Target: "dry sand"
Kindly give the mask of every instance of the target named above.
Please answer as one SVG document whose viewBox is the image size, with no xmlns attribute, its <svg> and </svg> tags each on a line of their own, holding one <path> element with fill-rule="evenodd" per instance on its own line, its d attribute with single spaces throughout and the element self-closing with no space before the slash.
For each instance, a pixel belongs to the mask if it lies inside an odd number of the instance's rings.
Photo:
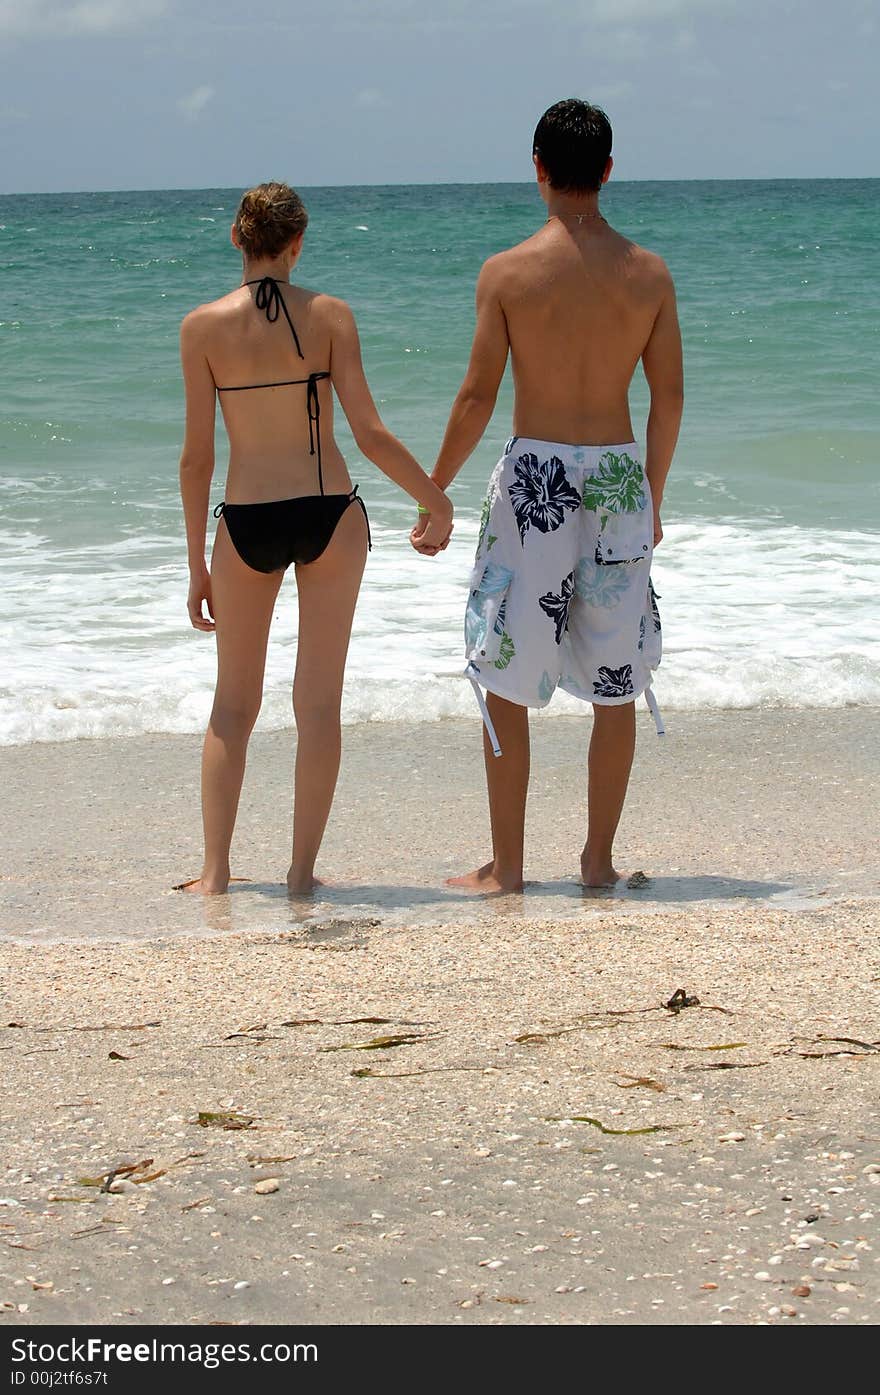
<svg viewBox="0 0 880 1395">
<path fill-rule="evenodd" d="M 479 734 L 474 723 L 363 727 L 347 731 L 344 772 L 321 872 L 340 883 L 312 906 L 291 905 L 277 884 L 286 867 L 292 739 L 284 733 L 256 737 L 242 808 L 235 871 L 255 881 L 211 902 L 169 892 L 171 882 L 198 873 L 197 740 L 165 737 L 7 749 L 0 754 L 5 795 L 1 963 L 3 967 L 0 1225 L 0 1316 L 8 1322 L 719 1323 L 876 1322 L 880 1161 L 876 831 L 877 711 L 672 714 L 665 742 L 644 722 L 619 864 L 654 874 L 647 890 L 585 897 L 572 881 L 582 834 L 584 724 L 571 718 L 537 721 L 528 873 L 540 881 L 521 898 L 467 901 L 442 888 L 443 875 L 475 864 L 486 852 Z M 199 1124 L 199 1113 L 236 1113 L 241 1129 Z M 701 1001 L 676 1012 L 661 1006 L 680 987 Z M 411 1039 L 383 1049 L 352 1049 L 389 1034 Z M 141 1163 L 106 1191 L 87 1183 Z"/>
</svg>

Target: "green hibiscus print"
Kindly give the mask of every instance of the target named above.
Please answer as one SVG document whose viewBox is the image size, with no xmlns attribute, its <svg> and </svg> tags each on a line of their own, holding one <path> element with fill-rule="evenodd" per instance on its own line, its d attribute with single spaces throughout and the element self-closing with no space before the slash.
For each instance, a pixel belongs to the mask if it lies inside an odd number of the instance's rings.
<svg viewBox="0 0 880 1395">
<path fill-rule="evenodd" d="M 494 663 L 495 667 L 500 670 L 504 669 L 508 666 L 516 651 L 514 643 L 506 631 L 502 634 L 499 657 Z"/>
<path fill-rule="evenodd" d="M 498 540 L 497 535 L 489 534 L 487 540 L 487 552 L 491 549 L 494 544 Z"/>
<path fill-rule="evenodd" d="M 586 509 L 606 513 L 630 513 L 640 511 L 646 507 L 642 465 L 624 452 L 618 455 L 608 450 L 600 459 L 597 471 L 585 479 L 583 490 L 583 504 Z"/>
<path fill-rule="evenodd" d="M 491 508 L 491 497 L 487 494 L 483 502 L 480 523 L 477 548 L 477 554 L 480 553 L 488 525 Z"/>
</svg>

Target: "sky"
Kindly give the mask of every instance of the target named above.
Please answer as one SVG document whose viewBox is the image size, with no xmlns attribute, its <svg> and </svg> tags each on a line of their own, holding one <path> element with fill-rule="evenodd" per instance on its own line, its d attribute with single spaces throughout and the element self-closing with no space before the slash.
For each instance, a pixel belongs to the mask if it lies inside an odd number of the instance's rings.
<svg viewBox="0 0 880 1395">
<path fill-rule="evenodd" d="M 623 179 L 870 177 L 880 176 L 880 122 L 876 94 L 880 32 L 878 0 L 431 0 L 98 0 L 0 0 L 0 193 L 126 189 L 242 187 L 271 177 L 313 185 L 524 181 L 531 178 L 531 133 L 543 110 L 560 97 L 580 95 L 605 107 L 614 128 L 615 177 Z"/>
</svg>

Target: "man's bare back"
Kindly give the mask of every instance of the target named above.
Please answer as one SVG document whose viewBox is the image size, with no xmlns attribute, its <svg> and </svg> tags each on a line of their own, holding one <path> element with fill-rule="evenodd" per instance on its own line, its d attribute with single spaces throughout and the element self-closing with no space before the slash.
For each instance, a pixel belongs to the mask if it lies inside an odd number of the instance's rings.
<svg viewBox="0 0 880 1395">
<path fill-rule="evenodd" d="M 494 257 L 483 270 L 486 292 L 497 299 L 505 318 L 515 385 L 514 432 L 519 435 L 574 444 L 607 444 L 633 439 L 627 393 L 636 367 L 650 340 L 662 308 L 673 287 L 663 260 L 620 235 L 600 217 L 578 224 L 575 218 L 551 217 L 543 229 L 521 244 Z"/>
<path fill-rule="evenodd" d="M 550 191 L 546 195 L 549 216 L 546 225 L 526 241 L 489 259 L 482 268 L 476 288 L 477 320 L 469 365 L 453 409 L 432 478 L 446 489 L 476 445 L 490 419 L 509 353 L 515 382 L 514 431 L 517 435 L 575 445 L 613 444 L 633 440 L 627 392 L 640 359 L 652 397 L 647 427 L 645 465 L 655 511 L 655 543 L 661 540 L 660 506 L 678 432 L 683 392 L 681 343 L 673 281 L 663 259 L 620 235 L 598 213 L 598 196 L 573 199 Z"/>
</svg>

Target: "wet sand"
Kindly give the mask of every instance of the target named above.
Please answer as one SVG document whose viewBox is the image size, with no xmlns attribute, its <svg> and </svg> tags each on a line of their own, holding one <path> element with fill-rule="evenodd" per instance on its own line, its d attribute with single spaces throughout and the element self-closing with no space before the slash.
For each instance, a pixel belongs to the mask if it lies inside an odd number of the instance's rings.
<svg viewBox="0 0 880 1395">
<path fill-rule="evenodd" d="M 641 715 L 638 763 L 620 840 L 620 866 L 652 873 L 652 886 L 618 895 L 584 895 L 573 882 L 583 830 L 584 724 L 569 718 L 536 722 L 526 896 L 479 902 L 447 891 L 441 879 L 485 857 L 486 819 L 477 723 L 351 728 L 337 804 L 320 871 L 338 884 L 311 905 L 290 904 L 279 885 L 288 857 L 292 736 L 279 732 L 254 739 L 233 870 L 254 881 L 211 901 L 170 892 L 171 883 L 198 873 L 197 739 L 165 737 L 0 750 L 5 795 L 0 946 L 3 981 L 0 1230 L 0 1321 L 276 1321 L 384 1323 L 852 1323 L 876 1321 L 880 1159 L 876 832 L 877 712 L 847 711 L 669 714 L 670 735 L 660 742 Z M 676 1011 L 663 1006 L 679 987 L 700 1001 Z M 104 1191 L 88 1182 L 140 1163 Z M 237 1114 L 231 1130 L 198 1114 Z M 370 1048 L 376 1036 L 406 1040 Z"/>
</svg>

